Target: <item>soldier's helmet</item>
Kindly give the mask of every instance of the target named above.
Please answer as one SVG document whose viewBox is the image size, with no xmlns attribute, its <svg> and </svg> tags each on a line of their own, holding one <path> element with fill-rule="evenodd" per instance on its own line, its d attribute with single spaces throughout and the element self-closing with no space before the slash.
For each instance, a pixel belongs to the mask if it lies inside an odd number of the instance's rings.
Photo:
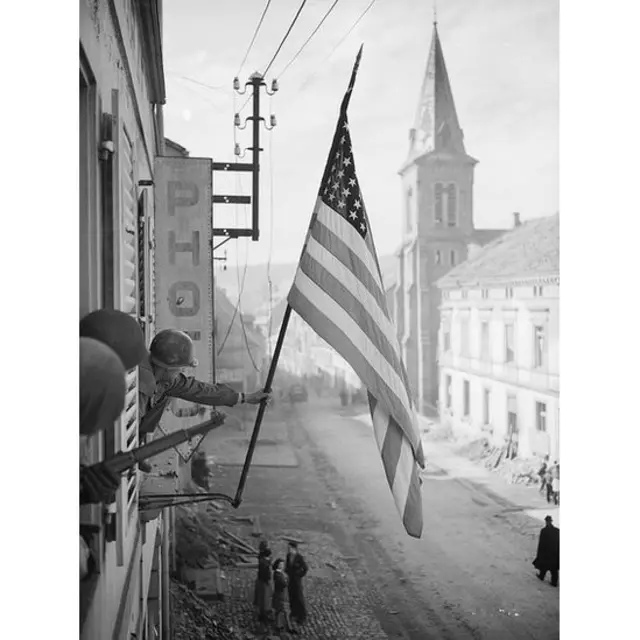
<svg viewBox="0 0 640 640">
<path fill-rule="evenodd" d="M 112 309 L 100 309 L 83 317 L 80 322 L 80 336 L 97 340 L 110 347 L 120 358 L 126 370 L 130 370 L 139 365 L 148 354 L 142 329 L 137 320 L 132 316 L 120 311 Z"/>
<path fill-rule="evenodd" d="M 155 364 L 166 369 L 179 369 L 185 367 L 195 367 L 198 363 L 194 356 L 194 346 L 190 337 L 184 332 L 174 329 L 167 329 L 159 332 L 154 338 L 150 346 L 150 360 Z"/>
</svg>

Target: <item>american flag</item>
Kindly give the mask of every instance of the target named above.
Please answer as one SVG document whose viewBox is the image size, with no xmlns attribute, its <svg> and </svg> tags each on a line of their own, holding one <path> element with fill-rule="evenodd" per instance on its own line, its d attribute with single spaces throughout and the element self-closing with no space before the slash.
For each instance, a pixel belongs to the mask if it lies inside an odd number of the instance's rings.
<svg viewBox="0 0 640 640">
<path fill-rule="evenodd" d="M 374 431 L 387 479 L 407 533 L 419 539 L 422 531 L 422 512 L 420 468 L 424 468 L 424 456 L 406 372 L 401 356 L 396 331 L 389 317 L 381 274 L 368 218 L 357 179 L 346 111 L 362 52 L 361 47 L 353 70 L 349 87 L 343 100 L 336 131 L 300 261 L 288 299 L 289 305 L 330 345 L 347 361 L 367 388 Z"/>
</svg>

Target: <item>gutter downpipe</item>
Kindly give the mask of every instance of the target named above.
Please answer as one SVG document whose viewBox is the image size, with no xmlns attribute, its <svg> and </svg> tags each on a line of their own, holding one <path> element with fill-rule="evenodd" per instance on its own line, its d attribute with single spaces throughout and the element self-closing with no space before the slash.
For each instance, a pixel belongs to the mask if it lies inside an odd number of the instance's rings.
<svg viewBox="0 0 640 640">
<path fill-rule="evenodd" d="M 164 508 L 162 522 L 163 529 L 162 536 L 162 640 L 173 640 L 171 623 L 170 590 L 170 565 L 169 540 L 171 512 L 170 508 Z"/>
</svg>

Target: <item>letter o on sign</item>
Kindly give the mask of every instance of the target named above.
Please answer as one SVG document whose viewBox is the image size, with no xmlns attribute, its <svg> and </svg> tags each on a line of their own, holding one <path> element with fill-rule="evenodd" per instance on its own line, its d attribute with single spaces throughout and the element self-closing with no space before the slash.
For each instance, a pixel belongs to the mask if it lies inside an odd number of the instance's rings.
<svg viewBox="0 0 640 640">
<path fill-rule="evenodd" d="M 171 313 L 176 317 L 191 317 L 197 315 L 200 309 L 201 301 L 200 291 L 196 283 L 189 281 L 180 281 L 172 284 L 169 290 L 168 300 Z M 186 308 L 178 303 L 179 297 L 186 292 L 192 293 L 192 306 Z"/>
</svg>

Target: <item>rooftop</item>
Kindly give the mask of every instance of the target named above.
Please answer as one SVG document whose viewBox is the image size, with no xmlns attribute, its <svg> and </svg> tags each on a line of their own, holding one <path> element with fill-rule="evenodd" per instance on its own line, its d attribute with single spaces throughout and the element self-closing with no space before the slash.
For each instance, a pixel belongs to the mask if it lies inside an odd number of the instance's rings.
<svg viewBox="0 0 640 640">
<path fill-rule="evenodd" d="M 473 256 L 450 271 L 436 283 L 441 288 L 454 288 L 461 285 L 510 281 L 545 276 L 559 275 L 559 214 L 552 216 L 529 220 L 491 242 Z"/>
</svg>

